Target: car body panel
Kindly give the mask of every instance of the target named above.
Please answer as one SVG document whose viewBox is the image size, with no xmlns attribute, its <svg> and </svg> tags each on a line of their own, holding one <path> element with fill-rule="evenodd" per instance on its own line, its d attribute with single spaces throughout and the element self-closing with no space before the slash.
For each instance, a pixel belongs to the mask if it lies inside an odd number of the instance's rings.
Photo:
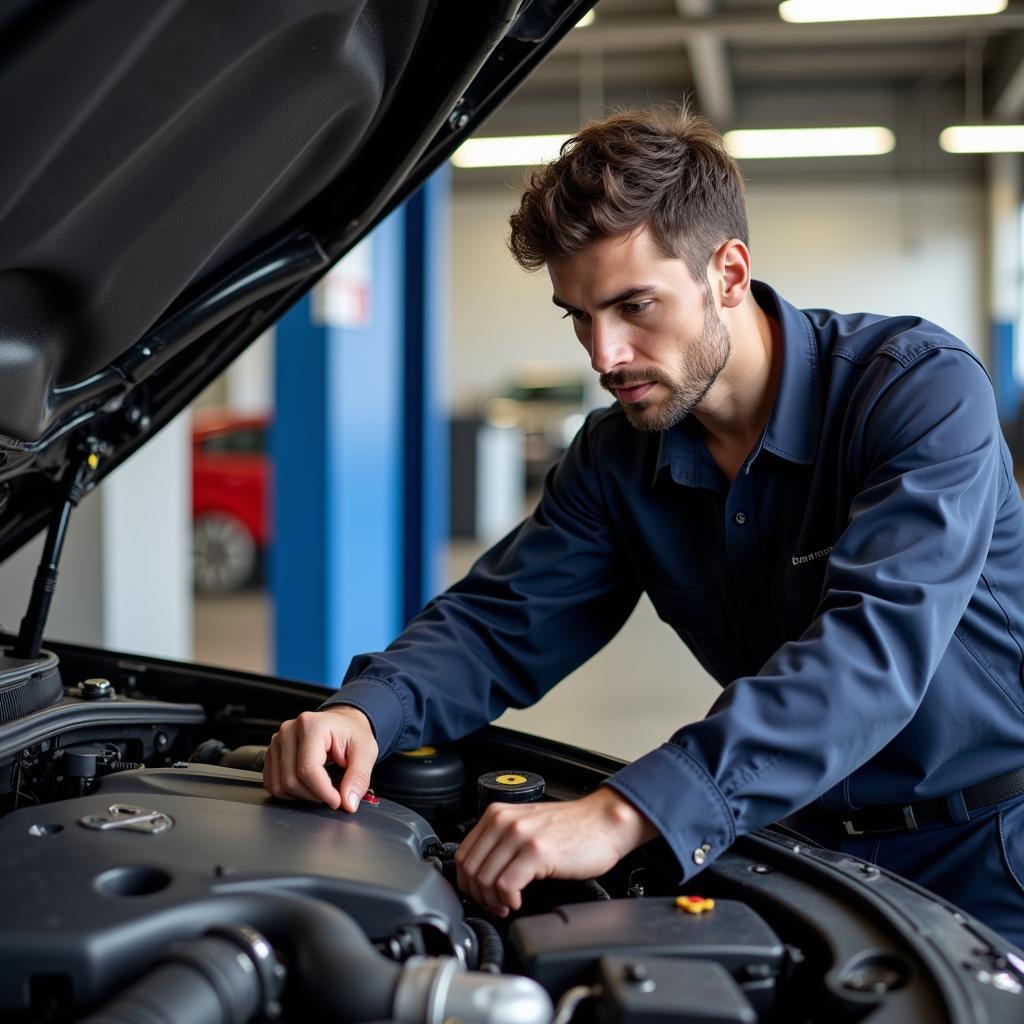
<svg viewBox="0 0 1024 1024">
<path fill-rule="evenodd" d="M 270 541 L 269 511 L 271 468 L 266 448 L 266 432 L 269 426 L 268 418 L 240 414 L 234 415 L 218 412 L 212 416 L 204 416 L 194 421 L 192 443 L 192 512 L 194 520 L 207 513 L 222 512 L 232 515 L 243 524 L 262 551 Z"/>
</svg>

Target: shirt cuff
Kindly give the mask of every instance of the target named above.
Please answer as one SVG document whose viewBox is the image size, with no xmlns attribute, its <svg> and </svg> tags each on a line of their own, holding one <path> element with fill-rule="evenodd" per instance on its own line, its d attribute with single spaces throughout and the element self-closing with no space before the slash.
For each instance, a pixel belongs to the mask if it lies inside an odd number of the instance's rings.
<svg viewBox="0 0 1024 1024">
<path fill-rule="evenodd" d="M 321 705 L 319 710 L 337 706 L 352 706 L 363 712 L 370 721 L 378 746 L 378 760 L 382 759 L 394 750 L 405 727 L 407 717 L 402 694 L 386 680 L 373 677 L 360 677 L 346 682 L 340 689 Z"/>
<path fill-rule="evenodd" d="M 722 793 L 702 765 L 677 744 L 666 743 L 632 763 L 609 778 L 606 784 L 616 790 L 646 816 L 670 846 L 682 869 L 681 881 L 685 881 L 713 861 L 733 843 L 736 837 L 733 816 Z"/>
</svg>

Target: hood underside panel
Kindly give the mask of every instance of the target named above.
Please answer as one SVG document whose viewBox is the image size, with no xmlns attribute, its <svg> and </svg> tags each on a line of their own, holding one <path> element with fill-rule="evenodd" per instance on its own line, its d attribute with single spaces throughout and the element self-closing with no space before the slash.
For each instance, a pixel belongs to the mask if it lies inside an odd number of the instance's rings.
<svg viewBox="0 0 1024 1024">
<path fill-rule="evenodd" d="M 127 350 L 195 280 L 213 267 L 225 264 L 296 215 L 348 167 L 384 111 L 420 37 L 430 6 L 422 0 L 369 4 L 362 0 L 291 0 L 287 3 L 192 0 L 107 0 L 47 6 L 45 20 L 27 9 L 0 24 L 0 39 L 19 38 L 16 53 L 0 51 L 0 92 L 6 144 L 0 181 L 0 434 L 21 441 L 37 440 L 48 425 L 53 389 L 89 378 Z"/>
<path fill-rule="evenodd" d="M 499 105 L 591 5 L 592 0 L 256 0 L 8 0 L 0 9 L 0 400 L 0 560 L 22 545 L 76 493 L 90 490 L 177 414 L 354 244 L 413 191 Z"/>
</svg>

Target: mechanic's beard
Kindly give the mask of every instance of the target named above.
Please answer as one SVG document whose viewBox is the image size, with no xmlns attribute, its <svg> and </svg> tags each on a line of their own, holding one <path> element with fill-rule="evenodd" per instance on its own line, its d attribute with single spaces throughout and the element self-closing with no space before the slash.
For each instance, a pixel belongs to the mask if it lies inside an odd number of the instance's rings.
<svg viewBox="0 0 1024 1024">
<path fill-rule="evenodd" d="M 634 428 L 649 432 L 665 431 L 682 421 L 703 399 L 717 379 L 726 364 L 731 351 L 731 341 L 728 331 L 711 302 L 705 300 L 702 331 L 698 343 L 688 354 L 678 377 L 674 378 L 660 371 L 649 370 L 605 374 L 600 379 L 601 386 L 607 388 L 628 386 L 645 382 L 655 382 L 662 385 L 668 393 L 664 397 L 647 399 L 632 403 L 621 403 L 628 421 Z"/>
</svg>

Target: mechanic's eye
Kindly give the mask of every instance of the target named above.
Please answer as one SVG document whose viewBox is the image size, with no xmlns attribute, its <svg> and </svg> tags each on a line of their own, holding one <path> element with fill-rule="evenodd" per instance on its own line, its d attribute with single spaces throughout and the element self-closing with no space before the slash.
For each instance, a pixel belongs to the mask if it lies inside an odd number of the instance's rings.
<svg viewBox="0 0 1024 1024">
<path fill-rule="evenodd" d="M 622 309 L 628 314 L 633 315 L 641 314 L 648 309 L 652 302 L 648 301 L 623 303 Z"/>
<path fill-rule="evenodd" d="M 586 314 L 580 310 L 567 310 L 560 319 L 564 319 L 571 317 L 575 322 L 580 322 L 586 318 Z"/>
</svg>

